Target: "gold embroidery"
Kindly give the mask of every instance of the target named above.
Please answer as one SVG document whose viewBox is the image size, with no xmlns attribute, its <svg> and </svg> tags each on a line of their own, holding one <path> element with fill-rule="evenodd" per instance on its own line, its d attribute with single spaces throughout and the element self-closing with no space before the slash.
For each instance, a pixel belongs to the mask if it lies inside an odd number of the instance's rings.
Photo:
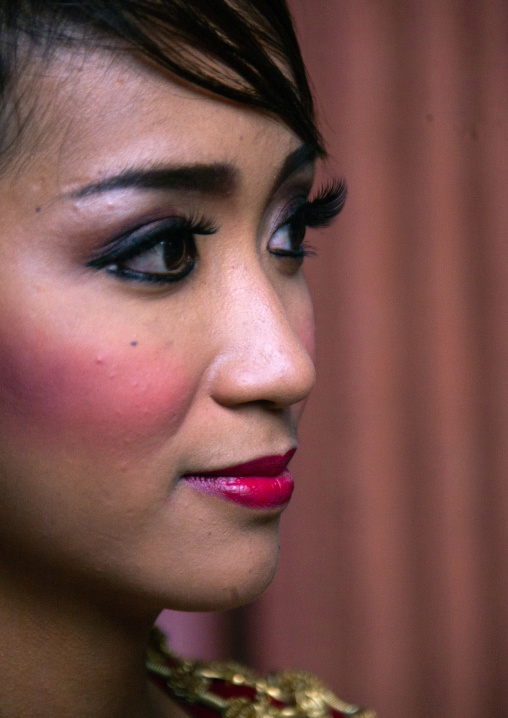
<svg viewBox="0 0 508 718">
<path fill-rule="evenodd" d="M 167 649 L 162 632 L 154 628 L 148 650 L 146 666 L 149 672 L 163 679 L 173 697 L 177 700 L 210 708 L 220 714 L 221 718 L 331 718 L 331 709 L 355 718 L 377 718 L 375 713 L 344 702 L 327 689 L 315 676 L 304 672 L 287 672 L 271 674 L 264 679 L 259 677 L 252 671 L 237 663 L 204 662 L 181 659 Z M 254 689 L 255 697 L 251 700 L 244 697 L 223 698 L 213 692 L 213 680 L 223 681 L 236 686 L 242 686 Z M 283 703 L 282 707 L 274 705 L 273 700 Z"/>
</svg>

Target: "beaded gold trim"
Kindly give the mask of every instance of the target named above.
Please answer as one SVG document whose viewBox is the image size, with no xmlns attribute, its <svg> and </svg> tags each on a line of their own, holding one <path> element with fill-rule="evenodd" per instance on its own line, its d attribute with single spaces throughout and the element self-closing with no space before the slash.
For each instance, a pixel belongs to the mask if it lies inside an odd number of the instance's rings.
<svg viewBox="0 0 508 718">
<path fill-rule="evenodd" d="M 164 680 L 170 693 L 177 701 L 205 706 L 217 713 L 223 718 L 332 718 L 331 709 L 356 718 L 377 718 L 375 713 L 344 702 L 327 689 L 316 677 L 308 673 L 295 671 L 270 674 L 265 678 L 261 678 L 248 668 L 233 662 L 203 662 L 178 658 L 166 647 L 163 635 L 158 629 L 154 629 L 148 649 L 146 667 L 149 672 Z M 242 697 L 223 698 L 213 692 L 213 684 L 215 680 L 256 690 L 254 699 Z M 282 707 L 273 704 L 273 700 L 282 703 Z"/>
</svg>

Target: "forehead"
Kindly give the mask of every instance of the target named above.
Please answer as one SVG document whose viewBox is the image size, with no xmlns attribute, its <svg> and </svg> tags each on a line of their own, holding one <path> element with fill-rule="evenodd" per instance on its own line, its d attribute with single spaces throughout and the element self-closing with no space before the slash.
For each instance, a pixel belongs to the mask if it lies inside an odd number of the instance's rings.
<svg viewBox="0 0 508 718">
<path fill-rule="evenodd" d="M 276 172 L 284 158 L 302 143 L 291 131 L 275 119 L 186 85 L 162 71 L 127 54 L 114 55 L 107 50 L 75 54 L 63 50 L 44 68 L 26 80 L 36 88 L 34 106 L 31 112 L 33 128 L 28 129 L 30 149 L 28 162 L 22 162 L 23 174 L 28 168 L 33 186 L 52 175 L 57 176 L 61 192 L 71 192 L 79 186 L 132 166 L 148 166 L 166 163 L 219 162 L 254 168 L 261 165 L 268 172 Z"/>
</svg>

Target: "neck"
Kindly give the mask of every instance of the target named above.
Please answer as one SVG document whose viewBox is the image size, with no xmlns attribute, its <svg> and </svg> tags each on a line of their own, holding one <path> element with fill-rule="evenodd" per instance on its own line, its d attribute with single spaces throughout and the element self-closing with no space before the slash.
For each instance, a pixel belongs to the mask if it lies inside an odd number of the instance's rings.
<svg viewBox="0 0 508 718">
<path fill-rule="evenodd" d="M 162 715 L 148 687 L 145 668 L 145 646 L 154 616 L 134 620 L 94 604 L 83 591 L 63 595 L 58 589 L 48 590 L 15 581 L 0 570 L 0 660 L 2 668 L 0 675 L 0 716 L 7 718 L 36 715 L 41 718 L 68 716 L 75 718 L 158 718 Z"/>
</svg>

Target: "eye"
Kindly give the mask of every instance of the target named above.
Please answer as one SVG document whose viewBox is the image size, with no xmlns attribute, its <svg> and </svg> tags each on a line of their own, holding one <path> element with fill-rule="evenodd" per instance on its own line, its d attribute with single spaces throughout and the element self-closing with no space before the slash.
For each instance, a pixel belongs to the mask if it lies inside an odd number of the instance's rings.
<svg viewBox="0 0 508 718">
<path fill-rule="evenodd" d="M 270 239 L 268 247 L 270 253 L 277 256 L 293 258 L 302 262 L 304 257 L 314 254 L 313 250 L 305 243 L 306 228 L 318 228 L 328 226 L 342 210 L 346 201 L 347 189 L 345 181 L 341 179 L 336 179 L 326 186 L 320 189 L 315 197 L 311 200 L 300 199 L 295 206 L 291 209 L 287 218 L 276 230 Z"/>
<path fill-rule="evenodd" d="M 118 238 L 96 258 L 87 265 L 97 269 L 102 269 L 122 279 L 148 283 L 166 284 L 181 281 L 191 272 L 196 263 L 197 253 L 194 236 L 201 234 L 212 234 L 217 230 L 204 219 L 196 220 L 179 217 L 171 217 L 139 228 Z"/>
<path fill-rule="evenodd" d="M 277 256 L 288 257 L 302 260 L 309 253 L 304 243 L 305 236 L 307 227 L 305 219 L 305 209 L 308 203 L 302 203 L 285 222 L 276 229 L 271 238 L 268 246 L 270 253 Z"/>
<path fill-rule="evenodd" d="M 177 281 L 184 278 L 193 268 L 196 258 L 196 248 L 193 234 L 185 230 L 173 231 L 169 234 L 161 228 L 154 232 L 150 232 L 151 239 L 158 240 L 152 247 L 145 249 L 141 246 L 135 254 L 129 252 L 128 256 L 119 257 L 116 261 L 106 266 L 108 272 L 118 274 L 125 278 L 135 278 L 153 281 Z"/>
</svg>

